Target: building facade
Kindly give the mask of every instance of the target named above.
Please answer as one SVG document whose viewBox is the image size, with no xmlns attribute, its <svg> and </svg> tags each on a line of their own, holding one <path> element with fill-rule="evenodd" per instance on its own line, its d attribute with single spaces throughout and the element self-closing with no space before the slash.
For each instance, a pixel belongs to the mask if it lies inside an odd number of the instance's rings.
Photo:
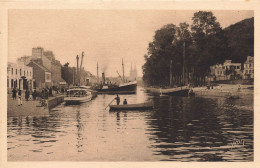
<svg viewBox="0 0 260 168">
<path fill-rule="evenodd" d="M 28 65 L 29 66 L 33 68 L 33 73 L 34 71 L 33 75 L 34 73 L 33 77 L 35 80 L 34 84 L 37 88 L 41 88 L 48 87 L 52 86 L 51 76 L 51 72 L 46 68 L 43 66 L 32 60 Z"/>
<path fill-rule="evenodd" d="M 241 77 L 242 77 L 243 72 L 241 68 L 241 63 L 232 63 L 232 60 L 224 60 L 226 61 L 222 64 L 218 64 L 211 66 L 210 65 L 211 76 L 213 76 L 213 80 L 224 80 L 237 79 Z"/>
<path fill-rule="evenodd" d="M 244 62 L 244 66 L 243 77 L 245 79 L 253 79 L 254 77 L 254 57 L 250 56 L 247 56 L 247 60 Z"/>
<path fill-rule="evenodd" d="M 34 85 L 33 72 L 33 68 L 20 63 L 14 63 L 8 62 L 7 73 L 7 88 L 14 88 L 18 89 L 23 90 L 29 89 L 30 90 L 34 88 L 35 87 Z"/>
<path fill-rule="evenodd" d="M 45 51 L 44 48 L 40 47 L 35 47 L 37 48 L 32 48 L 32 56 L 27 56 L 19 58 L 18 59 L 17 61 L 22 62 L 26 65 L 27 65 L 32 61 L 33 61 L 39 65 L 40 65 L 48 70 L 48 73 L 51 73 L 51 85 L 54 86 L 59 86 L 60 84 L 65 82 L 62 78 L 61 67 L 62 67 L 61 63 L 57 60 L 56 60 L 54 55 L 52 51 Z M 42 80 L 38 82 L 43 82 Z M 36 78 L 35 80 L 37 80 Z"/>
</svg>

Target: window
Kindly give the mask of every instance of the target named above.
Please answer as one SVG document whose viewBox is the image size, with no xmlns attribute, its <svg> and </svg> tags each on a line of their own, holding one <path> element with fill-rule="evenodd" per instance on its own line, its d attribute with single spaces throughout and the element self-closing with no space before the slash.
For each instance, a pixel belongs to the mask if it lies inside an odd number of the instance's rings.
<svg viewBox="0 0 260 168">
<path fill-rule="evenodd" d="M 24 71 L 24 77 L 25 75 L 25 69 Z"/>
<path fill-rule="evenodd" d="M 15 87 L 14 86 L 13 83 L 13 79 L 11 79 L 11 88 Z"/>
<path fill-rule="evenodd" d="M 240 69 L 239 65 L 238 67 L 237 65 L 237 69 Z"/>
<path fill-rule="evenodd" d="M 30 77 L 31 75 L 31 70 L 30 72 Z"/>
<path fill-rule="evenodd" d="M 9 79 L 7 79 L 7 88 L 9 88 Z"/>
<path fill-rule="evenodd" d="M 17 68 L 16 70 L 16 76 L 17 74 Z"/>
<path fill-rule="evenodd" d="M 13 67 L 11 70 L 11 74 L 13 75 Z"/>
<path fill-rule="evenodd" d="M 27 71 L 27 77 L 28 75 L 28 69 Z"/>
<path fill-rule="evenodd" d="M 22 75 L 22 70 L 20 68 L 20 75 Z"/>
</svg>

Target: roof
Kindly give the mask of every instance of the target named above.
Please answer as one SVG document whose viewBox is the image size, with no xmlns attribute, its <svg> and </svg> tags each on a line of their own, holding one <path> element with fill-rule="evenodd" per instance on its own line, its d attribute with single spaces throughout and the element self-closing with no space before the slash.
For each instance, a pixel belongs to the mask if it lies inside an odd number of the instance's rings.
<svg viewBox="0 0 260 168">
<path fill-rule="evenodd" d="M 32 63 L 36 65 L 44 71 L 46 72 L 50 72 L 47 68 L 39 64 L 34 61 L 31 61 Z"/>
</svg>

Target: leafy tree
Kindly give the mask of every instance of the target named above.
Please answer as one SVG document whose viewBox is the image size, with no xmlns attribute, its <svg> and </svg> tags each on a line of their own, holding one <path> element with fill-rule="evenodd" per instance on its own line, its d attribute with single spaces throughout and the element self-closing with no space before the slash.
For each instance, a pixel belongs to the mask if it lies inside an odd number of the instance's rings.
<svg viewBox="0 0 260 168">
<path fill-rule="evenodd" d="M 196 54 L 195 58 L 196 64 L 194 75 L 200 78 L 202 78 L 209 74 L 209 67 L 217 63 L 223 63 L 225 58 L 227 55 L 229 51 L 228 49 L 227 40 L 224 35 L 222 28 L 221 28 L 219 23 L 216 18 L 213 14 L 212 12 L 202 11 L 201 11 L 194 13 L 192 20 L 193 20 L 193 24 L 191 25 L 192 35 L 194 41 L 195 49 L 194 51 Z"/>
<path fill-rule="evenodd" d="M 164 26 L 160 29 L 156 31 L 154 37 L 153 42 L 149 43 L 148 52 L 145 56 L 146 63 L 144 64 L 143 69 L 143 74 L 144 72 L 143 78 L 146 84 L 155 85 L 159 86 L 162 85 L 168 85 L 169 83 L 169 73 L 170 61 L 174 56 L 174 51 L 173 42 L 175 39 L 177 28 L 174 24 L 169 24 Z"/>
</svg>

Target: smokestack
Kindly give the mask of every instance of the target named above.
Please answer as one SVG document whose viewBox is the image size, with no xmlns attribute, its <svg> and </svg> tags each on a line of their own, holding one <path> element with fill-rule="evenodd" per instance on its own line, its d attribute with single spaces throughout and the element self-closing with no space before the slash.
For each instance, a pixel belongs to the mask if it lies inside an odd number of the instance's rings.
<svg viewBox="0 0 260 168">
<path fill-rule="evenodd" d="M 103 71 L 102 76 L 102 84 L 105 84 L 105 73 Z"/>
</svg>

